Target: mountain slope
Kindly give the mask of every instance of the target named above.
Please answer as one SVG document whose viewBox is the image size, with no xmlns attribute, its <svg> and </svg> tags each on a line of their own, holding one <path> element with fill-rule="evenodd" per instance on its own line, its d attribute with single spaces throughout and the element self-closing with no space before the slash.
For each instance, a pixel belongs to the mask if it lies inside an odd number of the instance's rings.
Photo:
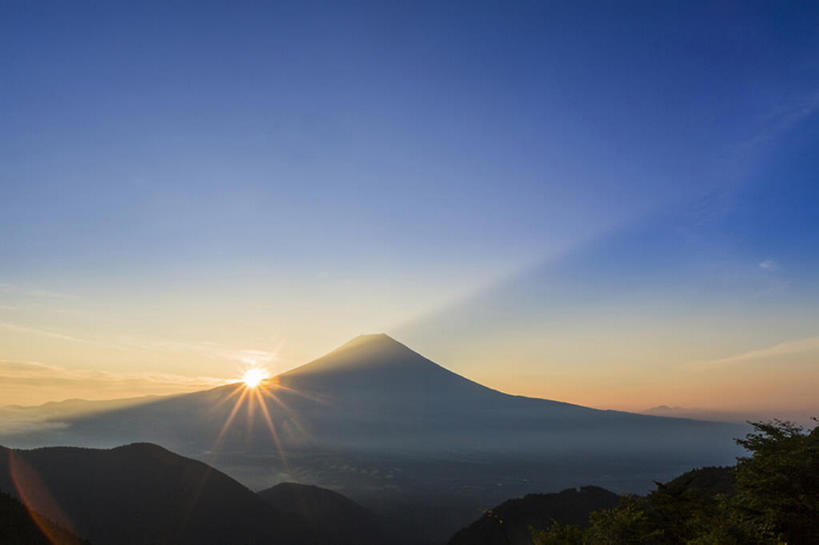
<svg viewBox="0 0 819 545">
<path fill-rule="evenodd" d="M 713 497 L 719 494 L 731 495 L 735 494 L 735 475 L 733 467 L 705 467 L 692 470 L 685 473 L 662 485 L 670 494 L 680 494 L 690 491 Z"/>
<path fill-rule="evenodd" d="M 305 521 L 320 533 L 322 541 L 335 543 L 339 545 L 370 544 L 379 544 L 387 541 L 379 520 L 375 514 L 353 501 L 338 493 L 315 486 L 292 483 L 282 483 L 257 493 L 261 498 L 279 512 Z"/>
<path fill-rule="evenodd" d="M 152 444 L 134 444 L 109 450 L 98 450 L 63 447 L 45 448 L 27 451 L 0 448 L 0 489 L 17 493 L 30 508 L 97 544 L 116 545 L 172 544 L 177 545 L 199 545 L 231 543 L 308 543 L 310 534 L 309 527 L 277 512 L 253 493 L 229 477 L 200 462 L 182 457 Z"/>
<path fill-rule="evenodd" d="M 38 513 L 30 513 L 20 501 L 5 493 L 0 492 L 0 542 L 4 545 L 91 545 L 86 541 L 82 540 L 72 533 L 49 520 Z"/>
<path fill-rule="evenodd" d="M 509 500 L 493 508 L 479 519 L 455 534 L 449 541 L 449 545 L 527 545 L 531 544 L 530 529 L 546 529 L 554 520 L 563 524 L 583 525 L 587 523 L 589 514 L 597 510 L 614 508 L 619 502 L 619 496 L 607 490 L 596 487 L 584 487 L 578 490 L 568 489 L 558 493 L 546 494 L 531 494 L 521 498 Z"/>
<path fill-rule="evenodd" d="M 246 391 L 241 383 L 190 394 L 163 398 L 151 403 L 111 410 L 103 413 L 63 419 L 64 428 L 27 438 L 33 443 L 41 442 L 108 446 L 137 440 L 155 442 L 192 455 L 219 448 L 226 451 L 265 451 L 319 446 L 401 451 L 438 452 L 445 450 L 520 452 L 555 448 L 599 449 L 602 445 L 614 452 L 659 447 L 658 435 L 668 440 L 668 451 L 693 448 L 698 434 L 722 435 L 731 448 L 730 432 L 739 428 L 721 424 L 599 410 L 560 402 L 504 394 L 459 376 L 384 335 L 361 336 L 321 358 L 265 382 L 257 391 Z M 14 444 L 25 444 L 25 438 L 17 437 Z M 258 409 L 263 401 L 267 412 Z"/>
</svg>

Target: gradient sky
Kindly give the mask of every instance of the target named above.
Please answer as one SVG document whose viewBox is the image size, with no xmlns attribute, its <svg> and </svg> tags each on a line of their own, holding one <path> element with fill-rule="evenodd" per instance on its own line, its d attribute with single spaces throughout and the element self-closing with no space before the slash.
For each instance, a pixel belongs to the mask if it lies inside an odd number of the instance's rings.
<svg viewBox="0 0 819 545">
<path fill-rule="evenodd" d="M 385 331 L 459 373 L 505 391 L 632 411 L 661 404 L 731 410 L 819 414 L 819 108 L 819 5 L 807 2 L 231 3 L 192 2 L 88 3 L 0 1 L 0 399 L 14 404 L 72 397 L 102 398 L 197 389 L 231 378 L 253 363 L 277 373 L 310 360 L 361 333 Z"/>
</svg>

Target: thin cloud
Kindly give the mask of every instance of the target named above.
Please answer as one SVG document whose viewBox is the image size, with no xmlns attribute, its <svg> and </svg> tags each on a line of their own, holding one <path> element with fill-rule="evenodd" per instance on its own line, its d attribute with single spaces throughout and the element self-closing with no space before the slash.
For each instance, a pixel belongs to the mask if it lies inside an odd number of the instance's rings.
<svg viewBox="0 0 819 545">
<path fill-rule="evenodd" d="M 8 283 L 6 282 L 0 282 L 0 294 L 7 294 L 33 298 L 46 299 L 73 300 L 79 299 L 78 296 L 55 291 Z"/>
<path fill-rule="evenodd" d="M 211 342 L 187 342 L 126 337 L 122 337 L 118 340 L 128 347 L 149 351 L 163 351 L 170 352 L 191 353 L 214 359 L 222 359 L 239 363 L 245 366 L 262 366 L 274 363 L 281 363 L 279 357 L 284 341 L 277 342 L 273 348 L 269 350 L 254 348 L 238 348 Z"/>
<path fill-rule="evenodd" d="M 36 328 L 8 322 L 0 322 L 0 328 L 2 328 L 14 331 L 44 336 L 60 340 L 77 343 L 90 344 L 109 346 L 117 346 L 89 339 L 69 335 L 48 329 Z"/>
<path fill-rule="evenodd" d="M 781 268 L 778 262 L 772 259 L 766 259 L 758 264 L 759 268 L 768 271 L 775 271 Z"/>
<path fill-rule="evenodd" d="M 749 147 L 769 142 L 810 117 L 819 111 L 819 92 L 812 91 L 806 94 L 783 101 L 775 106 L 765 119 L 762 128 L 748 143 Z"/>
<path fill-rule="evenodd" d="M 121 336 L 116 338 L 116 342 L 111 342 L 92 339 L 66 334 L 56 330 L 34 327 L 8 322 L 0 322 L 0 328 L 23 333 L 38 335 L 68 342 L 99 346 L 123 351 L 138 350 L 150 352 L 169 352 L 192 353 L 209 358 L 233 361 L 246 365 L 264 365 L 279 360 L 278 355 L 284 342 L 278 342 L 272 350 L 265 350 L 253 348 L 237 348 L 209 342 L 186 342 L 138 338 L 130 336 Z"/>
<path fill-rule="evenodd" d="M 733 365 L 763 360 L 767 360 L 779 358 L 786 356 L 796 355 L 815 352 L 819 353 L 819 336 L 787 341 L 764 348 L 745 352 L 723 358 L 690 362 L 686 366 L 690 368 L 704 370 L 729 365 Z"/>
<path fill-rule="evenodd" d="M 215 386 L 225 384 L 231 381 L 223 378 L 208 376 L 191 376 L 163 373 L 146 372 L 138 373 L 119 373 L 90 369 L 72 369 L 31 361 L 7 360 L 0 360 L 0 384 L 6 384 L 10 381 L 22 381 L 31 379 L 64 383 L 75 381 L 80 382 L 84 385 L 101 382 L 108 383 L 125 383 L 142 382 L 148 384 L 155 384 L 175 386 Z"/>
<path fill-rule="evenodd" d="M 0 378 L 17 377 L 47 376 L 52 373 L 61 371 L 61 368 L 33 361 L 5 360 L 0 360 Z"/>
<path fill-rule="evenodd" d="M 210 376 L 192 376 L 153 372 L 114 372 L 89 369 L 73 369 L 46 364 L 34 361 L 0 360 L 0 398 L 7 404 L 23 404 L 28 405 L 72 398 L 89 399 L 113 399 L 147 395 L 169 395 L 208 389 L 231 383 L 228 379 Z"/>
</svg>

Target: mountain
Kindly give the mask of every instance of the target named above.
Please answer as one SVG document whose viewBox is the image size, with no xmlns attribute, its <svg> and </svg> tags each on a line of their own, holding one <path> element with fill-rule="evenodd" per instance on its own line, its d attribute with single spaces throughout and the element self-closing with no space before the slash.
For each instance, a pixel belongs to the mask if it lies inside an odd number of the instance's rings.
<svg viewBox="0 0 819 545">
<path fill-rule="evenodd" d="M 53 444 L 105 447 L 136 441 L 157 443 L 211 464 L 257 490 L 284 481 L 310 482 L 339 491 L 392 522 L 401 534 L 426 542 L 442 541 L 478 514 L 482 505 L 493 505 L 509 497 L 591 483 L 617 491 L 646 492 L 656 480 L 664 481 L 694 466 L 731 464 L 739 451 L 732 439 L 742 434 L 741 426 L 593 409 L 562 402 L 504 394 L 449 371 L 387 335 L 362 335 L 321 358 L 266 381 L 255 390 L 238 383 L 184 395 L 165 397 L 142 404 L 52 421 L 60 426 L 36 433 L 0 436 L 2 442 L 22 447 Z"/>
<path fill-rule="evenodd" d="M 158 400 L 161 396 L 150 395 L 131 398 L 124 398 L 108 400 L 94 400 L 72 399 L 32 406 L 9 405 L 0 407 L 0 434 L 16 434 L 40 430 L 50 430 L 66 427 L 62 421 L 68 418 L 86 416 L 105 412 L 120 408 L 145 404 Z"/>
<path fill-rule="evenodd" d="M 476 521 L 456 533 L 449 541 L 449 545 L 531 545 L 530 529 L 545 529 L 554 521 L 564 524 L 585 525 L 591 512 L 615 507 L 619 502 L 619 495 L 598 487 L 589 486 L 578 489 L 568 489 L 558 493 L 546 494 L 530 494 L 522 498 L 509 500 L 491 509 Z"/>
<path fill-rule="evenodd" d="M 255 494 L 231 478 L 201 462 L 182 457 L 153 444 L 133 444 L 109 450 L 58 447 L 27 450 L 0 449 L 0 489 L 18 494 L 29 508 L 98 545 L 199 545 L 232 543 L 263 544 L 273 543 L 298 544 L 314 542 L 308 525 L 276 511 Z"/>
<path fill-rule="evenodd" d="M 136 440 L 157 442 L 185 453 L 197 454 L 217 448 L 227 451 L 268 451 L 272 448 L 326 447 L 384 451 L 413 452 L 467 451 L 524 452 L 546 448 L 594 450 L 604 446 L 612 452 L 629 452 L 636 447 L 657 449 L 666 444 L 668 453 L 695 448 L 697 435 L 737 429 L 719 424 L 598 410 L 567 403 L 505 394 L 461 377 L 383 334 L 360 336 L 323 357 L 269 380 L 257 391 L 246 391 L 241 383 L 92 414 L 64 418 L 65 429 L 49 431 L 42 437 L 56 437 L 69 444 L 113 445 Z M 267 413 L 261 410 L 261 398 Z"/>
<path fill-rule="evenodd" d="M 620 502 L 620 496 L 602 488 L 594 487 L 583 487 L 579 489 L 569 489 L 555 494 L 531 494 L 524 497 L 506 501 L 488 511 L 473 523 L 458 531 L 449 541 L 449 545 L 532 545 L 531 530 L 544 530 L 554 522 L 565 525 L 586 526 L 591 512 L 615 508 Z M 734 467 L 705 467 L 686 472 L 666 483 L 656 483 L 657 489 L 646 497 L 648 501 L 655 500 L 655 505 L 665 502 L 678 500 L 690 504 L 701 498 L 713 498 L 719 494 L 734 495 Z"/>
<path fill-rule="evenodd" d="M 709 497 L 713 497 L 719 494 L 731 495 L 735 494 L 735 484 L 734 467 L 723 466 L 719 467 L 707 467 L 695 469 L 687 472 L 662 485 L 669 493 L 678 495 L 689 491 L 698 493 Z"/>
<path fill-rule="evenodd" d="M 352 545 L 379 544 L 388 542 L 378 517 L 366 508 L 338 493 L 315 486 L 292 483 L 283 483 L 261 491 L 257 494 L 278 512 L 306 521 L 311 527 L 320 532 L 322 541 L 334 543 L 338 545 Z"/>
<path fill-rule="evenodd" d="M 0 492 L 0 542 L 4 545 L 90 545 L 89 542 L 83 540 L 64 528 L 54 523 L 38 513 L 29 511 L 19 500 L 8 494 Z"/>
<path fill-rule="evenodd" d="M 805 427 L 812 427 L 815 410 L 777 411 L 775 413 L 762 411 L 750 412 L 731 411 L 690 407 L 680 407 L 664 405 L 660 405 L 641 411 L 642 414 L 675 418 L 684 418 L 709 421 L 738 423 L 768 421 L 774 418 L 794 422 Z"/>
</svg>

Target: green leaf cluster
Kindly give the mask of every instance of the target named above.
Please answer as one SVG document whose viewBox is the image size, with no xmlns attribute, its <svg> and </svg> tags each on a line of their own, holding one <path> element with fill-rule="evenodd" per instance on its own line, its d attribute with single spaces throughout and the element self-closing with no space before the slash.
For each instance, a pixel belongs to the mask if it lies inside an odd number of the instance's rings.
<svg viewBox="0 0 819 545">
<path fill-rule="evenodd" d="M 658 484 L 658 488 L 646 497 L 624 496 L 617 508 L 592 513 L 586 528 L 554 523 L 545 530 L 531 532 L 534 545 L 819 545 L 819 426 L 808 432 L 790 422 L 776 421 L 752 423 L 753 431 L 737 442 L 749 452 L 748 456 L 739 458 L 735 467 L 726 471 L 731 481 L 725 492 L 687 484 L 680 478 L 666 485 Z"/>
</svg>

